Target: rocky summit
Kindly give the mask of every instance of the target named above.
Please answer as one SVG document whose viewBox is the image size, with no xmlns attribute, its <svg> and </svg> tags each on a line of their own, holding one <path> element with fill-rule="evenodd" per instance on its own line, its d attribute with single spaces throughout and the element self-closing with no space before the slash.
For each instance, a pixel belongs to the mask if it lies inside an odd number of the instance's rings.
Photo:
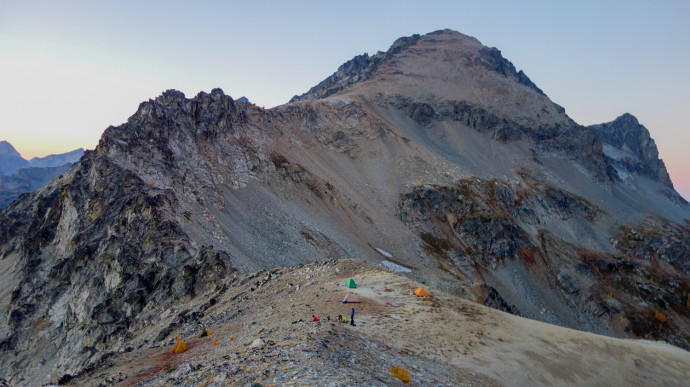
<svg viewBox="0 0 690 387">
<path fill-rule="evenodd" d="M 174 89 L 141 104 L 125 124 L 106 129 L 96 149 L 38 191 L 22 196 L 0 211 L 0 376 L 13 385 L 67 384 L 92 385 L 228 384 L 233 383 L 363 385 L 395 384 L 407 376 L 419 384 L 475 385 L 528 384 L 681 384 L 688 379 L 690 316 L 690 205 L 676 193 L 648 130 L 628 113 L 609 123 L 587 127 L 578 124 L 497 50 L 455 31 L 445 30 L 396 40 L 387 52 L 354 57 L 321 83 L 284 105 L 266 110 L 246 101 L 238 103 L 219 89 L 190 98 Z M 348 313 L 350 304 L 341 304 L 345 279 L 353 276 L 358 284 L 357 327 L 333 322 L 335 315 Z M 432 296 L 421 300 L 410 293 L 422 285 Z M 171 353 L 179 335 L 189 350 Z M 625 371 L 611 376 L 606 365 Z"/>
</svg>

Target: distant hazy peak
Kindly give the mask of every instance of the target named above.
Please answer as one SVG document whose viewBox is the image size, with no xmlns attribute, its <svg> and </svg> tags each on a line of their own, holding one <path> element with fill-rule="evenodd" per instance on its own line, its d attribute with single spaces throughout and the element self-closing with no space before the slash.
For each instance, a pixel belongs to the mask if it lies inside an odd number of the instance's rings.
<svg viewBox="0 0 690 387">
<path fill-rule="evenodd" d="M 13 173 L 20 168 L 24 167 L 27 163 L 10 143 L 6 141 L 0 141 L 0 176 L 8 175 Z"/>
<path fill-rule="evenodd" d="M 62 154 L 52 154 L 41 158 L 35 157 L 29 160 L 29 166 L 34 167 L 38 167 L 42 168 L 47 167 L 56 167 L 61 166 L 65 164 L 72 164 L 78 161 L 82 157 L 85 152 L 83 148 L 79 148 Z"/>
<path fill-rule="evenodd" d="M 12 145 L 8 142 L 3 140 L 4 141 L 0 141 L 0 156 L 14 156 L 22 158 L 21 157 L 21 156 Z"/>
</svg>

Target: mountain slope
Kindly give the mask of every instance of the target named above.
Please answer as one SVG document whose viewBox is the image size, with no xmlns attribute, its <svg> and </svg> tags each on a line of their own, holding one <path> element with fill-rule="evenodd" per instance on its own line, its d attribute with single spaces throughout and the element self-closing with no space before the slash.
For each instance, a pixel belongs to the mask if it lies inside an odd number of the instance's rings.
<svg viewBox="0 0 690 387">
<path fill-rule="evenodd" d="M 398 41 L 387 53 L 350 64 L 302 99 L 267 111 L 249 103 L 238 103 L 218 89 L 189 98 L 174 89 L 143 103 L 124 125 L 106 129 L 97 148 L 69 170 L 35 193 L 22 197 L 0 211 L 0 370 L 12 381 L 26 380 L 28 368 L 50 380 L 77 374 L 119 351 L 127 351 L 140 330 L 166 324 L 162 316 L 223 287 L 238 271 L 244 273 L 335 258 L 355 257 L 377 263 L 386 258 L 413 270 L 407 276 L 429 286 L 521 316 L 611 336 L 662 339 L 687 349 L 690 315 L 687 305 L 690 288 L 690 207 L 673 198 L 673 187 L 631 168 L 629 180 L 621 180 L 621 166 L 605 153 L 605 137 L 576 123 L 496 51 L 458 33 L 446 30 Z M 151 349 L 152 341 L 141 344 L 140 351 Z M 171 340 L 168 331 L 154 341 Z"/>
</svg>

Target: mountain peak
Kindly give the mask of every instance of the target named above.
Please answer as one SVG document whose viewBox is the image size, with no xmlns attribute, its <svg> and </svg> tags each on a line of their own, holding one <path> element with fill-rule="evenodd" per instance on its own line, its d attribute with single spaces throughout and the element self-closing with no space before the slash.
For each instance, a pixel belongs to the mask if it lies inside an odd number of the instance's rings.
<svg viewBox="0 0 690 387">
<path fill-rule="evenodd" d="M 616 122 L 622 124 L 635 125 L 640 125 L 638 119 L 633 115 L 627 112 L 616 118 L 613 122 Z"/>
<path fill-rule="evenodd" d="M 365 54 L 359 55 L 341 65 L 336 72 L 312 88 L 306 93 L 294 96 L 290 101 L 291 102 L 313 99 L 325 98 L 347 88 L 356 83 L 369 79 L 376 69 L 385 61 L 415 45 L 418 41 L 423 40 L 438 44 L 451 42 L 459 46 L 468 46 L 483 47 L 477 39 L 449 29 L 442 29 L 423 35 L 416 34 L 396 39 L 386 52 L 379 52 L 372 56 Z"/>
<path fill-rule="evenodd" d="M 24 159 L 22 157 L 10 143 L 6 141 L 0 141 L 0 176 L 8 175 L 13 173 L 20 168 L 24 167 L 28 162 Z"/>
<path fill-rule="evenodd" d="M 4 141 L 0 141 L 0 156 L 12 156 L 21 157 L 21 156 L 11 144 L 7 141 L 2 140 Z"/>
<path fill-rule="evenodd" d="M 419 101 L 437 100 L 458 101 L 489 111 L 500 116 L 517 116 L 522 123 L 539 126 L 568 125 L 572 124 L 562 108 L 551 101 L 529 78 L 522 70 L 518 71 L 513 64 L 502 56 L 500 50 L 482 45 L 476 38 L 448 29 L 443 29 L 423 35 L 414 35 L 397 39 L 386 52 L 380 52 L 372 56 L 365 54 L 357 56 L 345 63 L 333 74 L 304 94 L 292 98 L 290 102 L 326 98 L 337 95 L 356 95 L 374 98 L 378 96 L 400 96 Z"/>
</svg>

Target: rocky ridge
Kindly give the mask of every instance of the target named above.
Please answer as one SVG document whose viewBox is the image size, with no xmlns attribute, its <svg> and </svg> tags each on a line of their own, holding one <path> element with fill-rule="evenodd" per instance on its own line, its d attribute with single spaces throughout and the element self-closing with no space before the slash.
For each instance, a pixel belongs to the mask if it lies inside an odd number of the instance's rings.
<svg viewBox="0 0 690 387">
<path fill-rule="evenodd" d="M 517 384 L 593 384 L 682 383 L 686 375 L 682 365 L 690 358 L 688 352 L 666 345 L 649 342 L 617 340 L 542 324 L 536 328 L 533 321 L 508 315 L 427 287 L 431 298 L 417 298 L 411 291 L 423 285 L 359 260 L 344 259 L 271 270 L 224 280 L 220 290 L 202 294 L 185 304 L 166 310 L 162 317 L 163 324 L 153 324 L 137 331 L 129 347 L 104 359 L 82 373 L 62 378 L 66 385 L 138 385 L 185 384 L 217 386 L 232 384 L 290 385 L 317 384 L 331 386 L 360 385 L 405 385 L 389 371 L 393 365 L 408 370 L 411 384 L 486 386 Z M 178 335 L 187 343 L 187 351 L 177 355 L 170 351 Z M 355 308 L 355 326 L 335 321 L 338 314 L 349 315 L 351 308 Z M 358 293 L 362 304 L 344 304 L 340 302 L 348 292 Z M 524 367 L 524 364 L 541 364 L 544 353 L 550 353 L 550 367 Z M 655 360 L 657 365 L 641 371 L 630 358 L 646 364 Z M 343 288 L 346 278 L 354 278 L 357 289 Z M 313 322 L 311 315 L 317 315 L 321 321 Z M 614 366 L 620 373 L 609 372 Z M 210 335 L 201 338 L 203 330 Z"/>
</svg>

